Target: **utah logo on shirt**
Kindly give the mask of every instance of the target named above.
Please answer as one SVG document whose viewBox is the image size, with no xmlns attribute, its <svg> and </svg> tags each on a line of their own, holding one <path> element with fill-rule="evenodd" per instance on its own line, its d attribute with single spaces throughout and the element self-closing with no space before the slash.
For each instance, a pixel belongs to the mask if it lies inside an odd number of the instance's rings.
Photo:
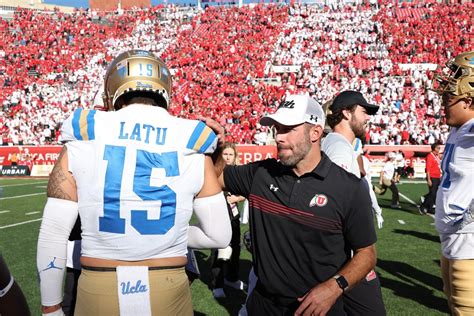
<svg viewBox="0 0 474 316">
<path fill-rule="evenodd" d="M 325 206 L 327 204 L 328 200 L 327 196 L 323 194 L 316 194 L 311 200 L 309 204 L 309 207 L 312 207 L 316 205 L 316 206 L 321 207 Z"/>
</svg>

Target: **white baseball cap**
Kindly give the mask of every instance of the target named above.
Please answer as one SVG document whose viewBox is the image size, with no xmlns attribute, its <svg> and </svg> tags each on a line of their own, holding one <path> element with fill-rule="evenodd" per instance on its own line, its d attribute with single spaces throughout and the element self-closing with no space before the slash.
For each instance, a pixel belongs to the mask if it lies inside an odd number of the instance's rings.
<svg viewBox="0 0 474 316">
<path fill-rule="evenodd" d="M 325 124 L 325 115 L 321 106 L 316 100 L 306 95 L 289 95 L 285 101 L 281 103 L 275 113 L 265 116 L 260 119 L 260 124 L 264 126 L 270 126 L 276 123 L 286 126 L 292 126 L 301 124 L 306 122 L 315 125 L 319 125 L 324 128 Z"/>
</svg>

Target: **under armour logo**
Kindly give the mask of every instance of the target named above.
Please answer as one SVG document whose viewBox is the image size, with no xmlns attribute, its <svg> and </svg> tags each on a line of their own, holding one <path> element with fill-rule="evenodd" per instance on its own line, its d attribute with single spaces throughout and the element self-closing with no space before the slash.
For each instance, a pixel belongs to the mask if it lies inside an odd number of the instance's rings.
<svg viewBox="0 0 474 316">
<path fill-rule="evenodd" d="M 292 100 L 290 101 L 286 101 L 280 104 L 281 105 L 277 108 L 290 108 L 290 109 L 294 108 L 295 104 L 296 103 Z"/>
<path fill-rule="evenodd" d="M 272 184 L 270 184 L 269 189 L 275 192 L 276 192 L 280 189 Z"/>
<path fill-rule="evenodd" d="M 318 117 L 314 115 L 310 115 L 310 120 L 313 121 L 317 122 L 318 121 Z"/>
<path fill-rule="evenodd" d="M 48 264 L 46 268 L 41 271 L 41 272 L 51 269 L 56 269 L 63 270 L 63 269 L 57 266 L 55 266 L 55 262 L 56 258 L 55 256 L 54 259 Z"/>
</svg>

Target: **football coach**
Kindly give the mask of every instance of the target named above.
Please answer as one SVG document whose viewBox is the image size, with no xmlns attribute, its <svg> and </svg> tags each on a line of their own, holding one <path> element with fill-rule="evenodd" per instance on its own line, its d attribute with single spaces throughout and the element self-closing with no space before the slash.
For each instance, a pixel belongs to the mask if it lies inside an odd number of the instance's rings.
<svg viewBox="0 0 474 316">
<path fill-rule="evenodd" d="M 247 303 L 248 315 L 345 315 L 342 294 L 360 281 L 375 267 L 376 261 L 375 243 L 376 239 L 369 195 L 361 180 L 333 163 L 319 148 L 325 122 L 325 116 L 321 107 L 314 99 L 304 95 L 292 95 L 280 104 L 276 112 L 261 119 L 259 124 L 275 127 L 278 159 L 268 159 L 240 166 L 227 166 L 220 175 L 219 181 L 228 191 L 248 198 L 250 207 L 250 227 L 253 249 L 253 266 L 259 280 Z M 206 119 L 207 124 L 219 133 L 223 130 L 217 123 Z M 217 174 L 222 163 L 216 161 Z M 355 253 L 351 259 L 351 249 Z"/>
</svg>

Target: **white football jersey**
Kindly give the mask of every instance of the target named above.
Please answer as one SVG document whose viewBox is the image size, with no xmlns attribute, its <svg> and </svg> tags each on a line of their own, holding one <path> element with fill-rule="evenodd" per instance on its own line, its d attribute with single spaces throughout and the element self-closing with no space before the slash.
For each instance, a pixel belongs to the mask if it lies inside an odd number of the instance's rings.
<svg viewBox="0 0 474 316">
<path fill-rule="evenodd" d="M 474 119 L 472 119 L 459 128 L 453 128 L 450 133 L 444 151 L 441 166 L 443 173 L 440 185 L 438 189 L 436 201 L 436 228 L 440 234 L 444 234 L 474 232 L 473 204 L 474 194 Z"/>
<path fill-rule="evenodd" d="M 62 141 L 72 141 L 66 144 L 68 150 L 69 168 L 75 179 L 78 191 L 78 204 L 82 225 L 82 255 L 96 258 L 122 260 L 139 260 L 186 255 L 188 223 L 191 217 L 194 197 L 201 189 L 204 182 L 204 154 L 213 152 L 217 144 L 217 137 L 203 122 L 172 117 L 165 109 L 147 105 L 133 104 L 115 112 L 106 112 L 78 109 L 64 123 L 61 131 Z"/>
<path fill-rule="evenodd" d="M 337 165 L 343 168 L 350 173 L 354 174 L 359 178 L 361 177 L 360 168 L 357 159 L 358 155 L 350 142 L 342 135 L 338 133 L 332 132 L 327 135 L 322 141 L 321 146 L 322 151 Z"/>
</svg>

